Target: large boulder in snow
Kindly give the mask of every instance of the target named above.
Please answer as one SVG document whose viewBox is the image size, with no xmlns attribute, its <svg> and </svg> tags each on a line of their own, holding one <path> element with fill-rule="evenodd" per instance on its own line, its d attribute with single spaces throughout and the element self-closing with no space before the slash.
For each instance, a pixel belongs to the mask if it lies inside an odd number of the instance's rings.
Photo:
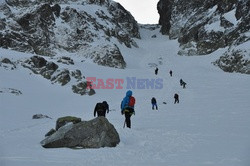
<svg viewBox="0 0 250 166">
<path fill-rule="evenodd" d="M 120 141 L 119 135 L 113 125 L 104 117 L 98 117 L 94 119 L 89 121 L 83 121 L 79 123 L 75 124 L 71 123 L 66 125 L 62 127 L 57 131 L 55 133 L 41 141 L 41 145 L 45 148 L 59 148 L 63 147 L 74 148 L 78 147 L 83 148 L 92 148 L 111 147 L 115 147 Z"/>
</svg>

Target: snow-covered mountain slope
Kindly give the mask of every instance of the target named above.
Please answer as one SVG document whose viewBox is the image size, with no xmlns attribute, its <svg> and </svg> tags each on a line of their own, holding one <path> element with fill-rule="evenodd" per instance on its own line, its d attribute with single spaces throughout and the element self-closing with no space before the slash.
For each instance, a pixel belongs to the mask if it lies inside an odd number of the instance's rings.
<svg viewBox="0 0 250 166">
<path fill-rule="evenodd" d="M 133 38 L 140 38 L 140 36 L 137 23 L 131 14 L 118 3 L 111 0 L 72 0 L 68 1 L 62 0 L 51 1 L 43 0 L 6 0 L 6 3 L 0 4 L 0 47 L 13 49 L 17 51 L 33 53 L 40 55 L 53 56 L 60 54 L 61 52 L 72 53 L 91 59 L 96 63 L 100 65 L 119 68 L 125 68 L 126 64 L 120 51 L 116 44 L 117 43 L 121 43 L 129 47 L 137 47 L 137 45 Z"/>
<path fill-rule="evenodd" d="M 209 56 L 193 57 L 177 56 L 178 48 L 178 42 L 160 34 L 159 29 L 151 30 L 142 28 L 140 33 L 142 40 L 135 40 L 140 48 L 130 49 L 123 45 L 119 45 L 121 51 L 127 64 L 127 68 L 123 70 L 99 66 L 77 55 L 71 55 L 75 65 L 64 65 L 69 69 L 79 69 L 85 77 L 123 79 L 122 89 L 96 89 L 96 94 L 92 96 L 80 96 L 71 92 L 71 87 L 67 85 L 63 87 L 58 84 L 53 84 L 41 76 L 32 74 L 29 69 L 16 65 L 16 69 L 13 65 L 5 67 L 0 67 L 0 154 L 0 166 L 11 166 L 15 165 L 22 166 L 49 166 L 114 165 L 138 165 L 205 166 L 209 165 L 224 166 L 249 166 L 250 132 L 249 120 L 250 112 L 250 91 L 249 87 L 250 79 L 249 75 L 230 73 L 226 73 L 214 67 L 211 63 L 219 57 L 225 50 L 221 48 Z M 107 117 L 117 130 L 120 136 L 121 142 L 116 148 L 86 149 L 75 150 L 71 149 L 44 149 L 39 143 L 47 132 L 55 126 L 55 122 L 58 117 L 69 115 L 80 117 L 85 120 L 93 119 L 94 104 L 104 100 L 109 103 L 111 110 Z M 120 112 L 120 103 L 127 90 L 127 78 L 135 77 L 137 81 L 144 82 L 140 79 L 162 79 L 162 88 L 147 89 L 140 83 L 132 90 L 136 99 L 136 112 L 132 119 L 132 129 L 123 129 L 124 117 Z M 7 50 L 0 49 L 0 58 L 8 57 L 11 61 L 15 61 L 33 56 L 29 54 L 23 54 Z M 53 118 L 49 119 L 32 120 L 32 116 L 38 113 L 45 114 Z M 158 111 L 151 109 L 150 101 L 153 96 L 157 99 L 159 107 Z M 180 104 L 174 104 L 173 94 L 179 93 L 180 99 Z M 187 88 L 183 89 L 179 84 L 180 77 L 187 83 Z M 154 71 L 156 65 L 159 69 L 159 74 L 155 76 Z M 173 72 L 173 77 L 168 76 L 170 68 Z M 16 93 L 11 93 L 14 88 Z"/>
</svg>

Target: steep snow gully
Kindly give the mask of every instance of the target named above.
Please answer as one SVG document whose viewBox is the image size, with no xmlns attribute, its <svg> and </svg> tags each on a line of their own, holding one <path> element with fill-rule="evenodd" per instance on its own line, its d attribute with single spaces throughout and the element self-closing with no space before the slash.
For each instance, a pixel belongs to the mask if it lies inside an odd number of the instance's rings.
<svg viewBox="0 0 250 166">
<path fill-rule="evenodd" d="M 230 73 L 225 73 L 211 64 L 225 50 L 221 49 L 208 56 L 197 56 L 191 57 L 177 56 L 178 44 L 176 40 L 170 40 L 159 33 L 159 29 L 152 30 L 141 28 L 141 40 L 135 39 L 139 47 L 130 49 L 117 42 L 127 64 L 127 68 L 123 70 L 99 66 L 78 55 L 71 55 L 75 65 L 64 65 L 63 67 L 70 69 L 80 69 L 85 77 L 94 77 L 105 80 L 109 78 L 125 80 L 121 89 L 96 89 L 96 94 L 92 96 L 82 96 L 72 93 L 70 85 L 63 87 L 57 84 L 52 84 L 41 76 L 34 74 L 18 65 L 16 70 L 8 70 L 2 67 L 0 69 L 0 92 L 5 88 L 13 88 L 21 91 L 22 95 L 16 95 L 9 93 L 0 93 L 1 110 L 0 121 L 0 166 L 45 166 L 79 166 L 86 165 L 90 166 L 99 165 L 126 165 L 199 166 L 246 166 L 250 164 L 250 128 L 249 124 L 250 110 L 250 90 L 249 86 L 250 80 L 249 75 Z M 117 130 L 120 136 L 121 142 L 116 148 L 86 149 L 76 150 L 63 148 L 57 149 L 45 149 L 38 143 L 44 138 L 44 134 L 54 127 L 57 117 L 70 115 L 80 117 L 85 120 L 92 119 L 95 104 L 104 100 L 109 103 L 111 110 L 107 117 Z M 132 91 L 136 99 L 135 114 L 132 118 L 132 129 L 123 128 L 124 118 L 120 112 L 120 103 L 127 90 L 129 78 L 136 78 L 136 85 Z M 0 58 L 7 57 L 13 61 L 26 58 L 33 55 L 0 49 Z M 32 115 L 37 113 L 46 114 L 54 119 L 48 119 L 32 120 Z M 146 87 L 145 81 L 161 79 L 159 87 L 153 86 Z M 159 110 L 152 110 L 150 101 L 153 96 L 157 99 Z M 180 97 L 180 104 L 174 104 L 173 96 L 177 92 Z M 179 83 L 181 77 L 187 84 L 186 89 L 182 88 Z M 158 76 L 154 74 L 155 66 L 159 68 Z M 169 75 L 169 70 L 173 70 L 173 77 Z"/>
</svg>

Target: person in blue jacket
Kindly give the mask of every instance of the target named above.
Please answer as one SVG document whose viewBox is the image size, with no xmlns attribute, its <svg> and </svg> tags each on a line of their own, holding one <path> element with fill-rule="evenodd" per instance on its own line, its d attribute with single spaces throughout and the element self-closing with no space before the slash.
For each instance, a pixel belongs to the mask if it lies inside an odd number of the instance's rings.
<svg viewBox="0 0 250 166">
<path fill-rule="evenodd" d="M 125 122 L 127 127 L 130 128 L 131 128 L 131 119 L 130 119 L 133 113 L 135 116 L 134 107 L 135 103 L 135 99 L 132 95 L 132 91 L 130 90 L 129 89 L 126 93 L 126 95 L 123 99 L 121 103 L 121 113 L 122 115 L 125 114 Z"/>
<path fill-rule="evenodd" d="M 155 98 L 154 97 L 151 99 L 152 109 L 153 111 L 154 109 L 155 106 L 157 111 L 158 109 L 157 102 Z"/>
</svg>

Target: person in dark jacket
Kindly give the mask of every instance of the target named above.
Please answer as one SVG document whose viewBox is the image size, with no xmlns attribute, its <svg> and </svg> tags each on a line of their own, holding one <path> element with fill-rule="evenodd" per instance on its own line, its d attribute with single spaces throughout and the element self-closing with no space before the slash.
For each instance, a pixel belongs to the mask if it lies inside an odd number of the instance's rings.
<svg viewBox="0 0 250 166">
<path fill-rule="evenodd" d="M 131 119 L 130 119 L 133 113 L 135 115 L 134 107 L 135 101 L 135 100 L 133 96 L 132 97 L 132 92 L 133 91 L 129 90 L 126 92 L 126 96 L 123 99 L 121 103 L 121 113 L 122 115 L 125 114 L 125 122 L 127 127 L 130 128 L 131 128 Z M 129 105 L 130 103 L 131 98 L 133 98 L 134 100 L 133 105 Z"/>
<path fill-rule="evenodd" d="M 169 73 L 172 78 L 172 73 L 173 73 L 171 69 Z"/>
<path fill-rule="evenodd" d="M 109 113 L 109 106 L 107 102 L 108 101 L 103 101 L 103 103 L 106 109 L 107 113 Z"/>
<path fill-rule="evenodd" d="M 186 88 L 186 82 L 184 82 L 181 78 L 180 81 L 180 86 L 184 87 L 183 88 L 183 89 Z"/>
<path fill-rule="evenodd" d="M 183 80 L 181 78 L 180 80 L 180 86 L 184 85 L 183 84 Z"/>
<path fill-rule="evenodd" d="M 175 92 L 174 99 L 175 99 L 174 104 L 179 103 L 179 95 L 176 93 Z"/>
<path fill-rule="evenodd" d="M 158 109 L 157 102 L 155 98 L 154 97 L 151 99 L 152 109 L 153 111 L 154 109 L 155 106 L 157 111 Z"/>
<path fill-rule="evenodd" d="M 159 74 L 158 73 L 158 68 L 156 67 L 155 71 L 155 75 Z"/>
<path fill-rule="evenodd" d="M 186 87 L 186 82 L 183 81 L 182 85 L 184 90 Z"/>
<path fill-rule="evenodd" d="M 96 112 L 98 117 L 100 116 L 104 116 L 105 117 L 106 116 L 106 112 L 109 113 L 109 106 L 107 102 L 105 101 L 101 102 L 103 103 L 97 103 L 94 110 L 94 118 L 96 116 Z"/>
</svg>

